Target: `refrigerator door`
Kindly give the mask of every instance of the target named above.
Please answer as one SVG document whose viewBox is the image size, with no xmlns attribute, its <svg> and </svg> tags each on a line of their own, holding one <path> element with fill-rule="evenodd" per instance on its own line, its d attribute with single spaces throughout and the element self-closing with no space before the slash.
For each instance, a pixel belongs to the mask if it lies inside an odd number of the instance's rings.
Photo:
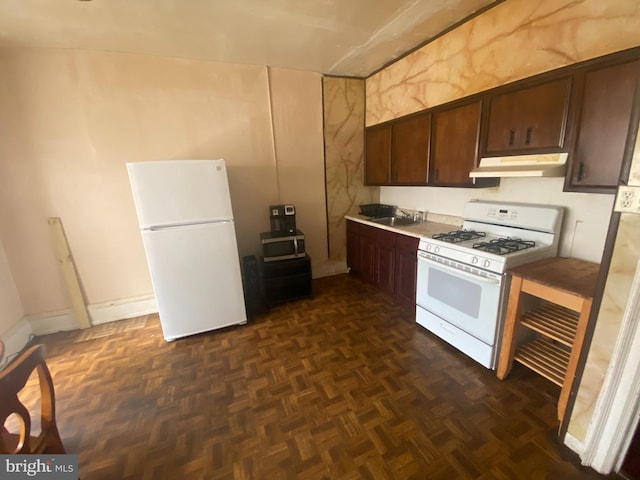
<svg viewBox="0 0 640 480">
<path fill-rule="evenodd" d="M 239 259 L 233 221 L 161 229 L 156 231 L 142 230 L 142 236 L 159 312 L 164 338 L 169 341 L 182 337 L 235 324 L 243 324 L 247 321 L 244 302 Z"/>
<path fill-rule="evenodd" d="M 139 223 L 141 229 L 156 227 L 188 225 L 207 222 L 233 219 L 225 161 L 221 160 L 176 160 L 127 163 L 127 167 Z"/>
</svg>

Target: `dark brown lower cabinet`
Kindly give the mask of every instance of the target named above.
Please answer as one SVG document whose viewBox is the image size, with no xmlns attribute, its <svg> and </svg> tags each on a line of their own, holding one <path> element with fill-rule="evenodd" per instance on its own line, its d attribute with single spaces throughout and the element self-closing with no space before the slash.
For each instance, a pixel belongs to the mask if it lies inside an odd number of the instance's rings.
<svg viewBox="0 0 640 480">
<path fill-rule="evenodd" d="M 347 221 L 347 264 L 351 271 L 366 281 L 375 284 L 385 291 L 392 293 L 394 288 L 393 278 L 395 259 L 395 233 L 356 222 Z"/>
<path fill-rule="evenodd" d="M 381 290 L 393 295 L 397 302 L 409 308 L 415 307 L 415 294 L 418 239 L 379 228 L 347 220 L 347 264 L 351 273 L 374 285 L 378 286 Z"/>
<path fill-rule="evenodd" d="M 374 277 L 374 283 L 380 288 L 388 293 L 394 294 L 395 246 L 395 240 L 396 234 L 385 230 L 367 226 L 367 235 L 370 234 L 372 239 L 375 244 Z"/>
<path fill-rule="evenodd" d="M 372 235 L 367 229 L 373 229 L 357 222 L 347 221 L 347 265 L 350 271 L 357 275 L 367 282 L 376 283 L 376 277 L 375 273 L 376 249 L 375 240 Z"/>
<path fill-rule="evenodd" d="M 415 308 L 416 296 L 417 255 L 419 239 L 418 238 L 402 235 L 396 235 L 395 268 L 395 297 L 398 302 L 408 308 Z"/>
</svg>

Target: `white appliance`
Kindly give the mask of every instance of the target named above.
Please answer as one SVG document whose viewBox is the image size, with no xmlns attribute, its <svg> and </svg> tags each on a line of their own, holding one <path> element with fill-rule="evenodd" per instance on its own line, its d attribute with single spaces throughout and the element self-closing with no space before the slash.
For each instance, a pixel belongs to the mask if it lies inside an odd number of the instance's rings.
<svg viewBox="0 0 640 480">
<path fill-rule="evenodd" d="M 236 324 L 245 324 L 247 320 L 245 309 L 238 251 L 225 162 L 221 160 L 181 160 L 126 163 L 143 242 L 159 312 L 164 337 L 167 341 Z"/>
<path fill-rule="evenodd" d="M 471 178 L 494 177 L 563 177 L 565 174 L 568 153 L 553 153 L 551 154 L 540 154 L 502 157 L 488 157 L 480 159 L 479 166 L 471 171 L 469 175 Z"/>
<path fill-rule="evenodd" d="M 421 238 L 418 249 L 418 265 L 416 299 L 416 322 L 486 367 L 494 370 L 499 352 L 507 295 L 508 279 L 506 273 L 509 268 L 547 257 L 556 256 L 563 215 L 562 207 L 513 203 L 492 202 L 475 200 L 467 203 L 464 208 L 462 229 Z"/>
</svg>

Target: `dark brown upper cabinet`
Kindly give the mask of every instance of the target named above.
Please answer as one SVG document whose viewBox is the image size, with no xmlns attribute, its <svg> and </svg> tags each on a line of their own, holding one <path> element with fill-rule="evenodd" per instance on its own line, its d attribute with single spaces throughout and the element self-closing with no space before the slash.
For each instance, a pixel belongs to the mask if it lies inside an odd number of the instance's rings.
<svg viewBox="0 0 640 480">
<path fill-rule="evenodd" d="M 579 191 L 595 193 L 614 193 L 619 180 L 630 124 L 632 108 L 640 71 L 640 59 L 627 59 L 622 63 L 590 66 L 576 73 L 576 96 L 577 100 L 575 142 L 570 154 L 568 173 L 565 179 L 565 191 Z"/>
<path fill-rule="evenodd" d="M 392 123 L 392 137 L 391 160 L 392 183 L 396 185 L 427 185 L 427 179 L 431 116 L 427 113 L 400 119 Z"/>
<path fill-rule="evenodd" d="M 365 135 L 365 184 L 370 185 L 387 185 L 391 183 L 391 125 L 388 123 L 387 123 L 366 128 Z"/>
<path fill-rule="evenodd" d="M 400 118 L 383 124 L 366 128 L 366 185 L 427 185 L 427 179 L 429 143 L 430 135 L 430 120 L 431 116 L 428 112 Z"/>
<path fill-rule="evenodd" d="M 535 152 L 555 152 L 563 150 L 568 115 L 572 78 L 568 76 L 543 83 L 524 87 L 490 96 L 486 105 L 486 140 L 483 152 L 488 156 L 497 156 L 501 154 L 525 154 Z"/>
<path fill-rule="evenodd" d="M 473 186 L 473 181 L 469 176 L 469 172 L 477 165 L 482 100 L 476 100 L 471 102 L 457 103 L 452 106 L 433 112 L 430 171 L 430 184 L 436 186 Z"/>
<path fill-rule="evenodd" d="M 619 181 L 623 163 L 630 160 L 630 148 L 626 150 L 631 127 L 633 106 L 640 91 L 640 46 L 565 67 L 483 92 L 366 129 L 365 183 L 369 185 L 413 185 L 475 187 L 493 186 L 499 183 L 498 178 L 479 178 L 474 181 L 467 176 L 477 165 L 481 156 L 501 156 L 566 152 L 568 159 L 564 190 L 594 193 L 614 193 Z"/>
</svg>

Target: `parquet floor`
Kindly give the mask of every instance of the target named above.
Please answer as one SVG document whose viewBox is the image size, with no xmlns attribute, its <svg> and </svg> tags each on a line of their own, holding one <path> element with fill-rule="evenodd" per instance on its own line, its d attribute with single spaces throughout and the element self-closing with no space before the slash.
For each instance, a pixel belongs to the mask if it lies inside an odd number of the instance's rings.
<svg viewBox="0 0 640 480">
<path fill-rule="evenodd" d="M 79 453 L 80 475 L 84 480 L 99 479 L 504 479 L 586 479 L 603 477 L 579 465 L 578 457 L 557 441 L 556 400 L 559 391 L 553 384 L 517 365 L 505 382 L 414 323 L 413 313 L 393 304 L 389 298 L 357 280 L 346 275 L 314 280 L 314 298 L 278 306 L 240 326 L 165 343 L 156 315 L 80 331 L 55 334 L 38 339 L 48 346 L 48 361 L 56 387 L 59 428 L 68 451 Z"/>
</svg>

